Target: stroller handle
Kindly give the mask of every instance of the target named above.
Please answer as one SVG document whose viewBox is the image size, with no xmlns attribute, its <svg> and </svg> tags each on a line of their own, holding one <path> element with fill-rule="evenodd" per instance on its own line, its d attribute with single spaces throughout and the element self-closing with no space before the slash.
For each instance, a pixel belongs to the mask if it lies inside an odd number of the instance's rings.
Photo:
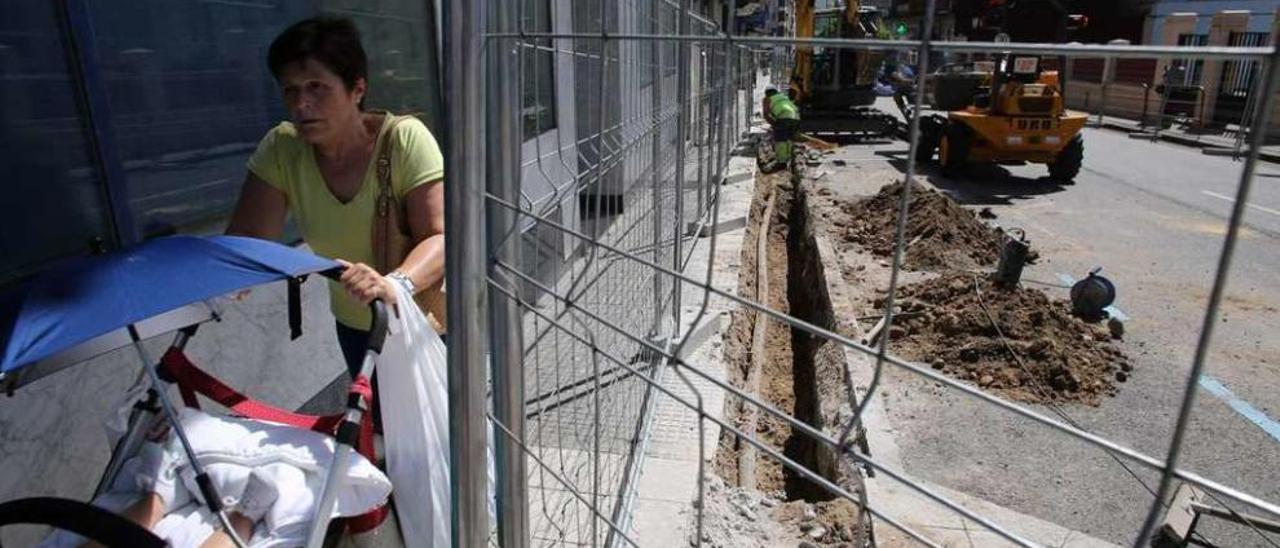
<svg viewBox="0 0 1280 548">
<path fill-rule="evenodd" d="M 369 326 L 369 350 L 383 354 L 383 344 L 387 339 L 387 302 L 375 297 L 369 304 L 369 310 L 375 318 Z M 336 282 L 342 277 L 342 273 L 347 270 L 346 266 L 336 266 L 332 269 L 321 271 L 320 275 Z"/>
<path fill-rule="evenodd" d="M 368 305 L 372 314 L 372 320 L 369 332 L 368 349 L 380 354 L 386 337 L 388 322 L 388 314 L 386 303 L 380 298 L 375 298 Z M 332 281 L 338 281 L 345 268 L 340 266 L 320 273 Z"/>
<path fill-rule="evenodd" d="M 368 344 L 368 349 L 380 354 L 384 344 L 387 332 L 389 319 L 388 316 L 388 307 L 380 298 L 376 298 L 368 304 L 372 314 L 372 320 L 369 333 Z"/>
</svg>

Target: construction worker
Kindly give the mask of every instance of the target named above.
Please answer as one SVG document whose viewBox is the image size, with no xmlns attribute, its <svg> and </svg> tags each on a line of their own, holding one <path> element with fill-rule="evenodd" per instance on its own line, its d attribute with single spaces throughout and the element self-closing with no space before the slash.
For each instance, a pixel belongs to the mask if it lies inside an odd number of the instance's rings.
<svg viewBox="0 0 1280 548">
<path fill-rule="evenodd" d="M 791 99 L 774 88 L 768 88 L 765 92 L 765 98 L 762 107 L 764 118 L 771 125 L 774 148 L 774 161 L 761 169 L 766 172 L 772 172 L 784 168 L 789 164 L 792 154 L 792 138 L 796 135 L 800 120 L 800 110 Z"/>
</svg>

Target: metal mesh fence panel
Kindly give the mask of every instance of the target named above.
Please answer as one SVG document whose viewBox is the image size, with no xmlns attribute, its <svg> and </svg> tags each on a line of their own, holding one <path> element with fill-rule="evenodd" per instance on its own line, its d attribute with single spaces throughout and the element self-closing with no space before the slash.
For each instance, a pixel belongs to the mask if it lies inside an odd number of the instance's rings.
<svg viewBox="0 0 1280 548">
<path fill-rule="evenodd" d="M 911 117 L 901 122 L 912 159 L 918 146 L 928 61 L 941 55 L 978 56 L 1007 52 L 1076 58 L 1240 61 L 1260 65 L 1253 95 L 1271 98 L 1277 89 L 1274 48 L 1107 46 L 929 41 L 933 15 L 923 18 L 923 41 L 734 35 L 699 10 L 702 2 L 650 0 L 527 1 L 486 5 L 449 1 L 444 24 L 488 10 L 484 36 L 448 41 L 449 60 L 484 60 L 482 87 L 474 79 L 445 82 L 450 92 L 472 116 L 453 116 L 449 131 L 451 164 L 451 183 L 470 190 L 450 213 L 450 246 L 476 245 L 454 254 L 484 254 L 449 273 L 485 283 L 450 290 L 451 310 L 485 316 L 484 323 L 464 323 L 462 340 L 476 344 L 487 335 L 490 362 L 472 352 L 451 360 L 451 374 L 493 363 L 493 438 L 498 461 L 498 537 L 503 545 L 628 545 L 634 492 L 657 402 L 668 400 L 697 411 L 701 423 L 711 423 L 834 496 L 844 498 L 924 545 L 939 545 L 813 469 L 759 442 L 757 436 L 700 409 L 707 387 L 782 423 L 842 459 L 895 481 L 1018 546 L 1037 543 L 858 451 L 854 442 L 866 403 L 875 396 L 885 368 L 900 368 L 1104 450 L 1119 461 L 1159 472 L 1149 510 L 1136 538 L 1145 543 L 1176 480 L 1199 486 L 1223 500 L 1264 512 L 1280 513 L 1278 505 L 1177 466 L 1195 390 L 1205 359 L 1270 110 L 1269 101 L 1251 118 L 1252 130 L 1195 357 L 1167 455 L 1154 457 L 1087 431 L 1072 422 L 993 395 L 895 355 L 888 336 L 872 346 L 683 273 L 695 235 L 718 222 L 718 195 L 730 159 L 749 124 L 757 67 L 768 66 L 773 85 L 783 85 L 796 49 L 814 47 L 912 53 L 919 63 Z M 853 414 L 842 424 L 819 430 L 679 357 L 690 324 L 681 311 L 699 309 L 700 302 L 684 302 L 688 290 L 729 300 L 755 315 L 875 358 L 871 385 L 847 402 Z M 910 190 L 903 190 L 899 204 L 891 276 L 883 311 L 886 331 L 893 326 Z M 454 495 L 463 502 L 487 495 L 474 477 L 459 473 Z M 462 543 L 490 534 L 465 515 L 454 519 Z M 477 226 L 463 221 L 473 215 L 487 225 L 487 245 L 453 235 Z M 480 140 L 459 122 L 486 118 L 487 135 Z M 675 374 L 690 390 L 677 392 L 663 382 Z M 483 456 L 455 449 L 454 458 L 472 464 Z M 706 470 L 700 470 L 697 502 L 704 499 Z M 485 417 L 454 418 L 456 429 Z M 906 179 L 917 175 L 916 162 L 907 162 Z M 484 143 L 481 149 L 458 151 L 458 147 Z M 487 301 L 488 309 L 466 309 Z"/>
</svg>

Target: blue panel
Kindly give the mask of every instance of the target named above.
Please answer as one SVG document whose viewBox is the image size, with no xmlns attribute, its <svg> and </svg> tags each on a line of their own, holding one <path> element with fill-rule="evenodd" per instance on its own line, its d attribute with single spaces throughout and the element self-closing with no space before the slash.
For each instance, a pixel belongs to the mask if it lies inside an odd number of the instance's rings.
<svg viewBox="0 0 1280 548">
<path fill-rule="evenodd" d="M 104 197 L 104 191 L 81 115 L 75 82 L 60 29 L 60 16 L 53 1 L 0 0 L 0 111 L 0 183 L 5 188 L 0 207 L 0 286 L 42 267 L 58 257 L 89 251 L 92 241 L 113 242 Z"/>
</svg>

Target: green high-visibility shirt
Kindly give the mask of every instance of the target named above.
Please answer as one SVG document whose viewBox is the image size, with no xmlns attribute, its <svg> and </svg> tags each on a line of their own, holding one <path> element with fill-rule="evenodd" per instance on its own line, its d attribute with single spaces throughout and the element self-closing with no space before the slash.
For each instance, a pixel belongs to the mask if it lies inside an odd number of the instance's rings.
<svg viewBox="0 0 1280 548">
<path fill-rule="evenodd" d="M 779 93 L 771 96 L 770 107 L 770 113 L 774 119 L 789 119 L 796 120 L 800 119 L 799 109 L 786 95 Z"/>
</svg>

